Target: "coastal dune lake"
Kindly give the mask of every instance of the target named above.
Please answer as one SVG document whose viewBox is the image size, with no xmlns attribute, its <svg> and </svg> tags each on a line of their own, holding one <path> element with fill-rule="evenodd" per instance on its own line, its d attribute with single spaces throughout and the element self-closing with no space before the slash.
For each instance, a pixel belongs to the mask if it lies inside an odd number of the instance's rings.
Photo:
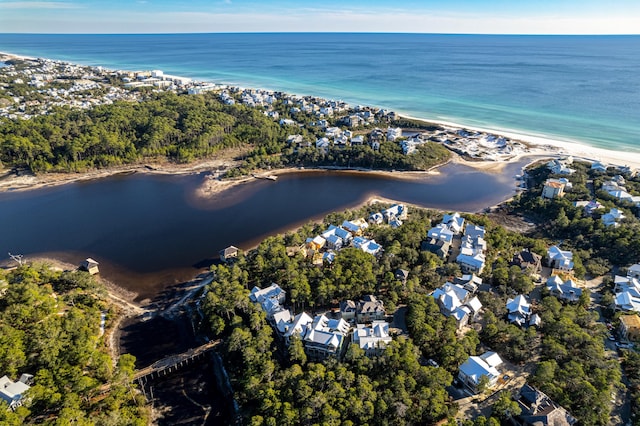
<svg viewBox="0 0 640 426">
<path fill-rule="evenodd" d="M 0 258 L 6 258 L 8 252 L 25 255 L 26 259 L 39 256 L 55 258 L 75 264 L 90 256 L 100 262 L 101 275 L 119 285 L 138 294 L 138 299 L 153 297 L 168 286 L 191 278 L 218 257 L 219 250 L 231 244 L 248 250 L 266 236 L 292 229 L 311 220 L 316 220 L 333 211 L 341 211 L 361 204 L 371 197 L 376 196 L 431 208 L 475 212 L 502 201 L 515 193 L 515 176 L 527 162 L 506 164 L 501 174 L 488 174 L 459 164 L 450 164 L 440 168 L 440 174 L 413 179 L 402 179 L 372 174 L 326 171 L 282 174 L 277 181 L 257 180 L 235 187 L 206 199 L 196 198 L 195 191 L 208 176 L 201 174 L 171 176 L 147 174 L 119 175 L 97 180 L 81 182 L 50 188 L 0 194 L 0 222 L 3 226 L 0 242 Z"/>
</svg>

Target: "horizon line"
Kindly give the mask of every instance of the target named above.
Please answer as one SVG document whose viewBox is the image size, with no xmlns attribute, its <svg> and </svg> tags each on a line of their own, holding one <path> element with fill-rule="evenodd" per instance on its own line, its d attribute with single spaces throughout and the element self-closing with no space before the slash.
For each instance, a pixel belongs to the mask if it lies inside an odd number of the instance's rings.
<svg viewBox="0 0 640 426">
<path fill-rule="evenodd" d="M 640 36 L 640 33 L 491 33 L 471 32 L 467 33 L 461 32 L 397 32 L 375 31 L 268 31 L 246 31 L 200 32 L 164 32 L 134 33 L 98 32 L 94 33 L 74 32 L 4 32 L 0 31 L 0 35 L 79 35 L 117 35 L 121 36 L 150 35 L 250 35 L 257 35 L 310 34 L 377 35 L 432 35 L 455 36 L 511 36 L 534 37 L 543 36 L 564 37 L 591 37 L 595 36 L 612 37 L 629 37 Z"/>
</svg>

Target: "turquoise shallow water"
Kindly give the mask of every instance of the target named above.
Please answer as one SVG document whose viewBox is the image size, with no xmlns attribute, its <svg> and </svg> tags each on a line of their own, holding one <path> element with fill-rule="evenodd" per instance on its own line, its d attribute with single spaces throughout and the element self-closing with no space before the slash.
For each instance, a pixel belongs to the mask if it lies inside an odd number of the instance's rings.
<svg viewBox="0 0 640 426">
<path fill-rule="evenodd" d="M 607 149 L 640 152 L 640 36 L 528 36 L 385 34 L 182 34 L 160 35 L 46 35 L 0 34 L 0 51 L 67 60 L 81 63 L 128 69 L 162 69 L 168 73 L 251 87 L 259 87 L 344 100 L 349 102 L 385 107 L 417 117 L 455 122 L 463 125 L 508 130 L 521 133 L 583 143 Z"/>
</svg>

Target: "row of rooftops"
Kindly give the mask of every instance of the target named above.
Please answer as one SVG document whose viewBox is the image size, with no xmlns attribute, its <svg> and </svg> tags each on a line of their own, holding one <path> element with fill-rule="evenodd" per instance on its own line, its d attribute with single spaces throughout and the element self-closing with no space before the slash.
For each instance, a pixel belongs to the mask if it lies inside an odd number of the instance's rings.
<svg viewBox="0 0 640 426">
<path fill-rule="evenodd" d="M 614 289 L 615 295 L 614 302 L 617 310 L 640 313 L 640 264 L 635 264 L 628 268 L 626 276 L 614 276 L 614 282 L 615 286 Z"/>
<path fill-rule="evenodd" d="M 353 334 L 353 341 L 369 354 L 385 347 L 391 340 L 388 323 L 381 320 L 385 315 L 383 303 L 372 295 L 366 296 L 356 304 L 351 301 L 346 301 L 341 305 L 344 316 L 338 319 L 329 318 L 322 313 L 312 317 L 304 311 L 294 316 L 289 310 L 284 308 L 286 293 L 278 284 L 274 283 L 263 289 L 255 287 L 251 290 L 250 300 L 255 303 L 259 303 L 267 315 L 267 318 L 287 345 L 294 336 L 301 339 L 308 355 L 316 359 L 322 359 L 328 356 L 339 355 L 346 338 L 352 330 L 351 324 L 346 320 L 355 318 L 362 322 L 372 322 L 371 326 L 357 324 Z"/>
<path fill-rule="evenodd" d="M 318 258 L 319 262 L 326 261 L 330 263 L 334 260 L 335 253 L 349 245 L 375 256 L 382 252 L 383 247 L 374 240 L 363 236 L 370 224 L 380 224 L 385 222 L 394 227 L 398 227 L 402 225 L 402 220 L 406 219 L 408 212 L 407 207 L 403 204 L 395 204 L 387 209 L 377 212 L 371 214 L 368 221 L 363 218 L 359 218 L 354 220 L 344 220 L 341 226 L 331 225 L 323 232 L 319 235 L 307 238 L 305 243 L 306 249 L 310 250 L 312 255 L 316 256 L 321 253 Z"/>
</svg>

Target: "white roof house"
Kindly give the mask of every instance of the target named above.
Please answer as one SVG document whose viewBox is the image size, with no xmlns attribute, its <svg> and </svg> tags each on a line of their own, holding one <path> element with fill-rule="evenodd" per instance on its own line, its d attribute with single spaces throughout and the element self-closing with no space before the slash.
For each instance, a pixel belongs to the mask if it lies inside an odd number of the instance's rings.
<svg viewBox="0 0 640 426">
<path fill-rule="evenodd" d="M 353 332 L 353 343 L 356 344 L 368 354 L 375 354 L 385 348 L 387 344 L 391 342 L 392 338 L 389 334 L 389 326 L 388 322 L 376 320 L 368 327 L 363 324 L 358 324 L 356 329 Z"/>
<path fill-rule="evenodd" d="M 486 249 L 486 241 L 484 240 L 485 230 L 483 227 L 471 224 L 467 224 L 464 235 L 461 241 L 460 254 L 457 256 L 456 261 L 464 272 L 481 273 L 485 265 L 485 257 L 484 252 Z"/>
<path fill-rule="evenodd" d="M 10 409 L 14 409 L 21 405 L 24 395 L 31 387 L 26 383 L 33 377 L 31 375 L 23 374 L 18 382 L 14 382 L 5 375 L 5 376 L 0 377 L 0 399 L 5 401 L 9 406 Z"/>
<path fill-rule="evenodd" d="M 605 226 L 609 226 L 618 227 L 619 225 L 618 221 L 619 221 L 625 218 L 625 216 L 621 210 L 613 208 L 607 213 L 601 216 L 601 220 Z"/>
<path fill-rule="evenodd" d="M 549 260 L 549 266 L 556 269 L 564 270 L 568 271 L 573 269 L 574 264 L 572 260 L 573 256 L 572 252 L 568 251 L 563 251 L 558 247 L 554 245 L 548 249 L 547 256 Z"/>
<path fill-rule="evenodd" d="M 617 309 L 624 311 L 631 311 L 640 312 L 640 297 L 634 296 L 631 292 L 627 291 L 622 291 L 624 292 L 617 293 L 614 300 Z"/>
<path fill-rule="evenodd" d="M 267 299 L 276 299 L 279 303 L 284 303 L 286 295 L 286 293 L 277 283 L 273 283 L 268 287 L 261 289 L 256 286 L 251 290 L 250 297 L 251 301 L 261 303 Z"/>
<path fill-rule="evenodd" d="M 365 253 L 369 253 L 373 255 L 377 255 L 383 248 L 373 240 L 368 239 L 363 237 L 355 237 L 352 241 L 353 246 L 365 252 Z"/>
<path fill-rule="evenodd" d="M 508 318 L 510 322 L 517 324 L 521 326 L 526 323 L 529 318 L 530 314 L 530 304 L 524 295 L 519 295 L 512 299 L 508 298 L 506 306 L 508 314 Z"/>
<path fill-rule="evenodd" d="M 475 393 L 478 385 L 482 376 L 486 376 L 489 380 L 489 387 L 494 386 L 500 376 L 500 372 L 496 368 L 502 364 L 502 360 L 498 354 L 494 352 L 487 352 L 480 356 L 471 356 L 460 366 L 459 371 L 458 378 L 467 388 Z"/>
<path fill-rule="evenodd" d="M 449 243 L 453 240 L 454 232 L 447 227 L 445 224 L 440 224 L 435 227 L 429 230 L 427 234 L 427 238 L 433 238 L 437 240 L 441 240 Z"/>
<path fill-rule="evenodd" d="M 346 220 L 342 223 L 341 227 L 354 234 L 358 234 L 360 233 L 369 226 L 367 222 L 361 218 L 351 221 Z"/>
<path fill-rule="evenodd" d="M 460 234 L 464 227 L 465 219 L 461 217 L 459 213 L 457 212 L 451 214 L 445 214 L 441 223 L 446 225 L 452 232 L 456 234 Z"/>
<path fill-rule="evenodd" d="M 272 283 L 270 286 L 263 289 L 258 288 L 257 286 L 252 289 L 250 295 L 250 300 L 255 303 L 259 303 L 267 315 L 267 319 L 271 321 L 275 321 L 274 323 L 277 327 L 277 321 L 274 316 L 284 310 L 283 305 L 286 298 L 286 292 L 280 288 L 279 284 Z M 281 319 L 282 315 L 278 317 Z"/>
<path fill-rule="evenodd" d="M 562 299 L 571 302 L 577 302 L 582 294 L 583 290 L 577 286 L 573 280 L 568 280 L 563 282 L 557 275 L 552 275 L 547 281 L 546 287 L 551 293 L 553 295 L 560 299 Z"/>
<path fill-rule="evenodd" d="M 631 266 L 630 266 L 627 271 L 627 276 L 630 277 L 640 278 L 640 264 L 635 264 Z"/>
<path fill-rule="evenodd" d="M 460 285 L 447 282 L 441 287 L 436 289 L 431 295 L 436 301 L 442 313 L 446 316 L 455 318 L 459 328 L 468 323 L 469 319 L 473 319 L 479 312 L 482 307 L 481 303 L 477 297 L 474 297 L 469 300 L 471 293 Z"/>
<path fill-rule="evenodd" d="M 305 311 L 301 313 L 296 315 L 291 322 L 283 325 L 285 341 L 289 342 L 290 337 L 296 335 L 302 337 L 306 332 L 309 325 L 313 322 L 313 318 L 309 316 Z"/>
</svg>

